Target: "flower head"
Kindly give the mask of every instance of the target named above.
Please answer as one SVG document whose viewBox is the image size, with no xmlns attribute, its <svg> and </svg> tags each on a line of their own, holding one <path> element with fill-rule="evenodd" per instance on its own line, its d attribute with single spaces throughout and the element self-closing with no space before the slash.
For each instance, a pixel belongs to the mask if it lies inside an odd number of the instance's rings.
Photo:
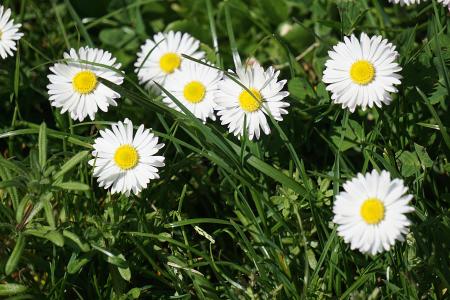
<svg viewBox="0 0 450 300">
<path fill-rule="evenodd" d="M 158 167 L 164 167 L 164 156 L 154 156 L 165 144 L 158 144 L 158 138 L 142 125 L 138 129 L 133 135 L 133 123 L 129 120 L 125 118 L 124 122 L 119 122 L 113 125 L 111 129 L 100 130 L 100 137 L 95 140 L 93 153 L 94 158 L 88 162 L 94 167 L 93 175 L 96 177 L 100 187 L 107 189 L 111 188 L 111 193 L 122 193 L 129 196 L 131 192 L 138 194 L 141 190 L 146 188 L 150 180 L 159 178 Z"/>
<path fill-rule="evenodd" d="M 420 4 L 418 3 L 429 1 L 427 0 L 389 0 L 389 2 L 397 4 L 399 4 L 402 6 L 406 5 L 407 6 L 415 4 Z M 445 6 L 448 6 L 450 10 L 450 0 L 437 0 L 437 1 Z"/>
<path fill-rule="evenodd" d="M 227 76 L 219 85 L 220 90 L 217 94 L 216 101 L 218 105 L 217 109 L 222 123 L 227 125 L 230 133 L 232 133 L 236 136 L 243 136 L 245 127 L 248 133 L 249 139 L 259 139 L 261 129 L 266 134 L 270 134 L 270 129 L 265 114 L 271 114 L 276 121 L 283 121 L 282 115 L 289 112 L 285 109 L 289 107 L 289 103 L 282 100 L 290 94 L 286 91 L 282 91 L 287 80 L 278 81 L 279 71 L 275 71 L 274 67 L 270 67 L 265 71 L 256 61 L 253 65 L 244 67 L 238 68 L 236 78 L 246 89 Z"/>
<path fill-rule="evenodd" d="M 214 109 L 216 106 L 214 99 L 218 90 L 218 86 L 219 82 L 222 78 L 222 73 L 215 68 L 191 61 L 187 61 L 181 70 L 176 70 L 173 75 L 167 79 L 165 86 L 166 89 L 175 97 L 190 111 L 198 118 L 205 122 L 208 117 L 215 121 Z M 167 95 L 163 100 L 168 106 L 177 110 L 182 111 L 175 102 L 173 102 Z"/>
<path fill-rule="evenodd" d="M 56 107 L 61 108 L 61 113 L 69 112 L 72 119 L 82 121 L 88 116 L 94 121 L 95 115 L 99 109 L 106 112 L 109 105 L 117 106 L 116 100 L 120 95 L 100 82 L 99 77 L 120 85 L 123 81 L 123 75 L 111 69 L 98 65 L 103 65 L 117 69 L 121 66 L 109 52 L 99 49 L 95 49 L 87 47 L 83 47 L 78 50 L 72 49 L 67 53 L 64 53 L 65 62 L 56 64 L 49 69 L 53 73 L 48 76 L 50 83 L 47 87 L 51 105 Z"/>
<path fill-rule="evenodd" d="M 183 54 L 199 59 L 204 58 L 204 52 L 199 51 L 200 42 L 187 33 L 169 31 L 168 33 L 159 33 L 155 34 L 152 40 L 148 39 L 141 47 L 141 51 L 137 54 L 138 58 L 134 66 L 136 67 L 135 71 L 141 84 L 145 84 L 146 88 L 153 89 L 155 92 L 159 90 L 154 83 L 155 82 L 161 85 L 165 84 L 167 78 L 171 77 L 175 71 L 181 68 L 186 60 L 182 55 Z"/>
<path fill-rule="evenodd" d="M 358 249 L 362 252 L 374 255 L 385 250 L 388 251 L 395 244 L 396 240 L 403 241 L 403 236 L 407 233 L 410 222 L 405 215 L 415 209 L 409 205 L 413 195 L 406 194 L 407 189 L 404 185 L 402 180 L 398 179 L 391 180 L 390 175 L 387 171 L 378 172 L 374 169 L 371 173 L 359 174 L 354 178 L 343 184 L 344 191 L 337 195 L 333 208 L 334 216 L 333 222 L 338 225 L 338 235 L 344 238 L 345 243 L 350 243 L 351 249 Z"/>
<path fill-rule="evenodd" d="M 329 54 L 330 58 L 326 63 L 326 68 L 323 75 L 323 80 L 327 85 L 327 90 L 332 92 L 332 100 L 336 103 L 342 105 L 342 108 L 347 108 L 353 113 L 358 105 L 364 110 L 368 107 L 372 108 L 374 104 L 381 108 L 383 103 L 387 105 L 392 101 L 390 93 L 397 93 L 395 85 L 399 85 L 401 77 L 397 72 L 403 70 L 396 61 L 398 56 L 394 46 L 385 39 L 380 36 L 374 36 L 370 38 L 363 32 L 359 40 L 353 35 L 350 37 L 345 37 L 343 42 L 338 43 Z"/>
<path fill-rule="evenodd" d="M 389 2 L 397 4 L 400 4 L 401 6 L 406 5 L 408 6 L 414 4 L 418 4 L 422 1 L 420 0 L 389 0 Z"/>
<path fill-rule="evenodd" d="M 14 56 L 13 51 L 17 51 L 16 44 L 17 42 L 24 34 L 18 31 L 22 24 L 14 24 L 14 20 L 10 18 L 11 16 L 11 9 L 5 10 L 4 6 L 0 5 L 0 55 L 2 59 L 4 59 L 9 56 Z"/>
</svg>

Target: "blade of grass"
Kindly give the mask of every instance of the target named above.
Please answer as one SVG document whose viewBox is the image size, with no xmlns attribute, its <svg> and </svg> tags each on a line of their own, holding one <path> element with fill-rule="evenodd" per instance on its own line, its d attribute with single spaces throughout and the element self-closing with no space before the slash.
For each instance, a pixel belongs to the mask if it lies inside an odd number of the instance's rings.
<svg viewBox="0 0 450 300">
<path fill-rule="evenodd" d="M 77 27 L 83 37 L 85 41 L 90 47 L 94 47 L 93 41 L 92 40 L 86 28 L 75 10 L 69 0 L 64 0 L 64 2 L 67 8 Z"/>
</svg>

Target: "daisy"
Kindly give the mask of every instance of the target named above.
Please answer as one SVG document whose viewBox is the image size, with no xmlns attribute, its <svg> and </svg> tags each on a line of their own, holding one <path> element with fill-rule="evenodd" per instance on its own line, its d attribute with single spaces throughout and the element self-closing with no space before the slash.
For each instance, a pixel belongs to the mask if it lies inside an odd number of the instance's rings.
<svg viewBox="0 0 450 300">
<path fill-rule="evenodd" d="M 20 40 L 23 35 L 24 34 L 18 31 L 22 24 L 13 24 L 14 20 L 10 19 L 11 15 L 11 10 L 9 9 L 5 10 L 4 6 L 0 5 L 0 56 L 4 59 L 9 56 L 14 56 L 13 51 L 17 51 L 16 45 L 16 41 Z"/>
<path fill-rule="evenodd" d="M 100 82 L 99 77 L 119 85 L 123 83 L 123 76 L 115 71 L 105 67 L 91 64 L 91 63 L 104 65 L 112 68 L 119 69 L 122 64 L 116 63 L 116 58 L 112 57 L 110 52 L 102 50 L 85 47 L 78 50 L 72 49 L 67 53 L 64 53 L 65 62 L 61 63 L 57 63 L 49 70 L 53 73 L 48 76 L 50 83 L 47 87 L 50 101 L 52 106 L 61 108 L 61 113 L 69 112 L 72 119 L 82 121 L 89 115 L 90 120 L 95 120 L 95 115 L 99 108 L 106 113 L 109 105 L 117 106 L 115 99 L 120 97 L 120 95 Z"/>
<path fill-rule="evenodd" d="M 389 2 L 402 5 L 402 6 L 405 5 L 409 6 L 410 5 L 418 3 L 416 4 L 418 4 L 422 1 L 420 0 L 389 0 Z M 450 9 L 450 0 L 437 0 L 439 4 L 440 3 L 444 5 L 444 6 L 448 6 Z M 423 0 L 423 2 L 429 1 L 427 0 Z"/>
<path fill-rule="evenodd" d="M 97 177 L 98 182 L 100 187 L 107 189 L 111 188 L 111 193 L 122 193 L 129 197 L 131 191 L 136 195 L 142 190 L 146 188 L 150 180 L 159 178 L 157 167 L 164 167 L 164 156 L 154 156 L 165 144 L 158 144 L 158 138 L 142 125 L 138 128 L 137 132 L 133 136 L 133 124 L 128 118 L 122 122 L 112 125 L 112 129 L 106 129 L 99 132 L 101 136 L 95 140 L 92 153 L 94 159 L 90 160 L 89 164 L 94 167 L 93 176 Z"/>
<path fill-rule="evenodd" d="M 344 38 L 344 42 L 339 43 L 333 47 L 333 51 L 329 51 L 330 58 L 326 63 L 326 68 L 323 76 L 323 80 L 327 85 L 327 90 L 332 92 L 332 100 L 344 108 L 348 107 L 352 113 L 358 105 L 364 110 L 368 107 L 372 108 L 374 104 L 381 108 L 383 103 L 387 105 L 392 101 L 390 93 L 398 92 L 394 85 L 400 84 L 401 75 L 397 74 L 402 69 L 396 61 L 398 54 L 394 46 L 385 39 L 380 36 L 374 36 L 370 38 L 363 32 L 359 40 L 354 36 Z"/>
<path fill-rule="evenodd" d="M 237 136 L 243 136 L 245 126 L 248 133 L 249 139 L 259 139 L 260 135 L 260 128 L 266 134 L 270 134 L 270 129 L 265 114 L 271 114 L 276 121 L 283 121 L 282 115 L 288 113 L 286 109 L 290 104 L 281 100 L 290 94 L 286 91 L 282 91 L 287 80 L 278 81 L 279 71 L 275 71 L 274 67 L 269 67 L 266 71 L 256 62 L 250 66 L 237 68 L 237 80 L 248 89 L 251 93 L 228 77 L 225 77 L 219 84 L 219 91 L 216 97 L 217 108 L 221 121 L 222 125 L 227 124 L 229 132 Z"/>
<path fill-rule="evenodd" d="M 389 0 L 389 2 L 397 4 L 400 4 L 401 6 L 406 5 L 408 6 L 412 4 L 416 4 L 417 2 L 417 4 L 421 2 L 421 0 Z"/>
<path fill-rule="evenodd" d="M 198 118 L 205 122 L 208 117 L 215 121 L 214 109 L 217 104 L 213 101 L 218 90 L 218 86 L 219 82 L 222 78 L 222 73 L 215 68 L 191 61 L 186 61 L 186 62 L 181 70 L 176 70 L 173 75 L 168 78 L 164 87 L 185 106 L 190 111 Z M 173 102 L 167 95 L 163 100 L 168 106 L 181 112 L 182 111 L 175 102 Z"/>
<path fill-rule="evenodd" d="M 360 173 L 354 178 L 343 185 L 345 191 L 337 195 L 333 208 L 334 216 L 333 222 L 338 225 L 337 230 L 339 235 L 344 238 L 345 242 L 350 244 L 352 250 L 357 248 L 363 253 L 369 253 L 373 255 L 389 250 L 393 246 L 397 240 L 404 241 L 404 236 L 408 231 L 410 222 L 405 215 L 415 209 L 409 205 L 413 195 L 405 194 L 407 190 L 402 180 L 398 179 L 391 180 L 390 175 L 387 171 L 378 172 L 374 170 L 364 175 Z"/>
<path fill-rule="evenodd" d="M 450 0 L 437 0 L 440 4 L 441 2 L 443 6 L 448 6 L 448 7 L 450 11 Z"/>
<path fill-rule="evenodd" d="M 145 88 L 152 89 L 156 92 L 159 90 L 153 82 L 164 85 L 167 78 L 171 77 L 176 70 L 182 67 L 186 59 L 182 57 L 182 53 L 200 60 L 204 57 L 204 52 L 199 51 L 200 42 L 187 33 L 169 31 L 168 33 L 158 33 L 154 35 L 153 40 L 147 39 L 145 43 L 141 46 L 141 51 L 137 54 L 138 58 L 134 66 L 136 67 L 135 71 L 141 84 L 145 84 Z"/>
</svg>

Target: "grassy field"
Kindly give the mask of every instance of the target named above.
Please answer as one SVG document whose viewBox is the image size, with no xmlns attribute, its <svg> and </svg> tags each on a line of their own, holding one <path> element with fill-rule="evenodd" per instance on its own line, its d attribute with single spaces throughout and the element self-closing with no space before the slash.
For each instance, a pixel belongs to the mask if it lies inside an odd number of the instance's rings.
<svg viewBox="0 0 450 300">
<path fill-rule="evenodd" d="M 15 22 L 22 23 L 23 37 L 14 56 L 0 61 L 0 298 L 25 299 L 448 299 L 450 295 L 450 101 L 450 12 L 435 0 L 407 7 L 380 0 L 250 0 L 170 0 L 166 1 L 146 0 L 4 0 L 3 5 L 12 9 Z M 258 140 L 236 139 L 219 121 L 203 123 L 192 116 L 176 112 L 163 104 L 160 96 L 152 94 L 139 85 L 134 66 L 140 46 L 157 32 L 170 30 L 187 32 L 199 39 L 208 59 L 223 70 L 234 69 L 233 54 L 238 52 L 242 60 L 257 60 L 265 67 L 274 66 L 287 81 L 289 112 L 282 122 L 269 122 L 272 133 Z M 338 236 L 333 219 L 333 202 L 346 180 L 373 169 L 390 171 L 392 177 L 403 179 L 413 197 L 410 233 L 389 251 L 373 256 L 354 251 Z M 381 35 L 397 46 L 403 79 L 391 105 L 351 113 L 332 103 L 322 77 L 329 50 L 346 36 L 362 32 Z M 74 121 L 50 105 L 47 91 L 49 67 L 63 58 L 65 50 L 88 46 L 109 50 L 120 62 L 125 73 L 124 85 L 112 87 L 121 95 L 118 106 L 97 114 L 95 120 Z M 87 162 L 91 157 L 92 145 L 100 130 L 126 117 L 151 129 L 166 146 L 161 150 L 166 159 L 158 180 L 153 180 L 139 196 L 113 194 L 99 187 Z"/>
</svg>

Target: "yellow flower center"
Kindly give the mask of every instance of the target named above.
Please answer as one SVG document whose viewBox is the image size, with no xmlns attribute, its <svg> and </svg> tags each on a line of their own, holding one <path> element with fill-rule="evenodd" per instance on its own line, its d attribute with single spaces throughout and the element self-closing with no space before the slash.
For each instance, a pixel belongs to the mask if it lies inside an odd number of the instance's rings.
<svg viewBox="0 0 450 300">
<path fill-rule="evenodd" d="M 253 88 L 252 88 L 248 90 L 252 91 L 251 92 L 251 94 L 247 91 L 246 90 L 242 91 L 240 95 L 239 96 L 239 103 L 242 109 L 247 112 L 253 112 L 257 110 L 261 107 L 262 101 L 262 96 L 259 91 Z"/>
<path fill-rule="evenodd" d="M 376 198 L 370 198 L 366 200 L 365 200 L 361 207 L 360 212 L 361 216 L 366 223 L 369 224 L 377 224 L 381 222 L 384 218 L 385 216 L 385 207 L 383 203 L 383 202 Z"/>
<path fill-rule="evenodd" d="M 366 60 L 359 60 L 352 64 L 350 71 L 350 76 L 353 82 L 360 85 L 366 85 L 372 82 L 375 76 L 375 69 L 373 65 L 373 64 Z"/>
<path fill-rule="evenodd" d="M 78 72 L 74 77 L 73 76 L 72 83 L 73 87 L 75 91 L 81 94 L 88 94 L 92 92 L 96 87 L 98 83 L 97 78 L 97 77 L 94 72 L 87 70 Z"/>
<path fill-rule="evenodd" d="M 175 69 L 179 68 L 179 67 L 181 63 L 181 58 L 178 54 L 170 52 L 165 54 L 160 58 L 159 64 L 160 62 L 160 68 L 167 74 L 173 73 Z"/>
<path fill-rule="evenodd" d="M 114 155 L 114 160 L 116 164 L 120 169 L 124 170 L 128 170 L 133 168 L 138 164 L 139 156 L 138 152 L 137 151 L 133 146 L 126 144 L 125 145 L 121 145 L 116 151 Z"/>
<path fill-rule="evenodd" d="M 191 82 L 185 85 L 183 93 L 186 100 L 190 102 L 195 104 L 201 102 L 204 98 L 206 93 L 206 89 L 204 85 L 201 82 L 197 81 L 191 81 Z"/>
<path fill-rule="evenodd" d="M 0 28 L 0 41 L 2 38 L 3 32 Z"/>
</svg>

